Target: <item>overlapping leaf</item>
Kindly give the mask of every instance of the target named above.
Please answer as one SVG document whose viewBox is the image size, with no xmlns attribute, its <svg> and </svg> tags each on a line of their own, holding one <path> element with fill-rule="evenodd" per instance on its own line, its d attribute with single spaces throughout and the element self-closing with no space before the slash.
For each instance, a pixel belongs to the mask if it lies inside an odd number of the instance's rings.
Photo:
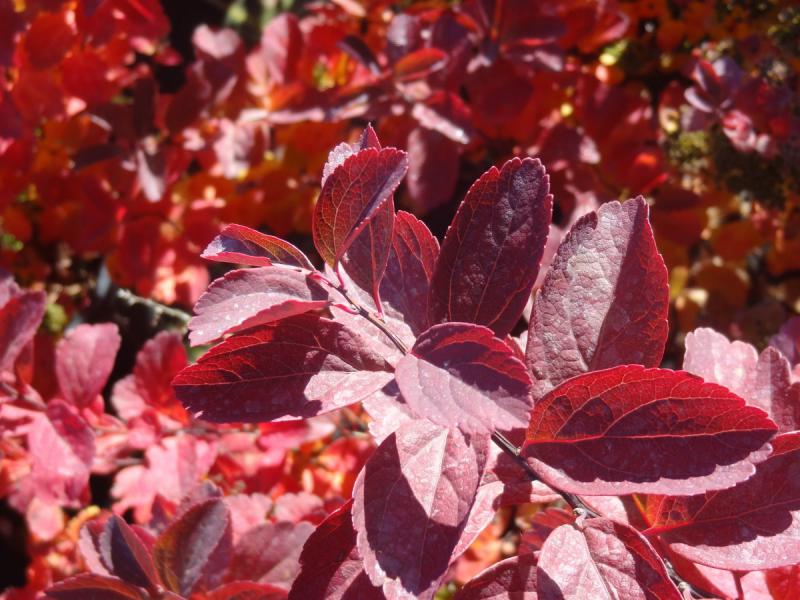
<svg viewBox="0 0 800 600">
<path fill-rule="evenodd" d="M 586 215 L 575 224 L 558 249 L 540 292 L 535 299 L 529 327 L 526 361 L 536 381 L 537 397 L 570 377 L 586 372 L 627 364 L 639 364 L 649 367 L 660 366 L 668 331 L 667 313 L 669 302 L 667 270 L 657 249 L 648 220 L 648 208 L 644 199 L 639 197 L 622 204 L 615 202 L 604 204 L 597 212 Z"/>
<path fill-rule="evenodd" d="M 403 424 L 395 433 L 387 437 L 367 462 L 356 483 L 354 491 L 353 521 L 357 534 L 357 548 L 371 582 L 381 587 L 388 598 L 432 598 L 449 564 L 473 505 L 486 461 L 485 439 L 475 438 L 470 444 L 459 432 L 434 425 L 426 421 L 418 420 Z"/>
<path fill-rule="evenodd" d="M 433 274 L 428 307 L 431 325 L 447 321 L 469 322 L 488 326 L 501 338 L 510 332 L 521 315 L 537 276 L 549 229 L 552 207 L 552 197 L 549 193 L 549 178 L 539 160 L 515 158 L 505 163 L 501 169 L 492 168 L 481 176 L 469 190 L 446 234 Z"/>
<path fill-rule="evenodd" d="M 214 341 L 226 333 L 235 332 L 288 317 L 324 308 L 328 303 L 328 292 L 306 272 L 272 267 L 234 270 L 212 283 L 194 307 L 195 315 L 189 323 L 190 340 L 194 346 Z"/>
<path fill-rule="evenodd" d="M 8 291 L 3 294 L 6 298 L 5 302 L 0 308 L 0 372 L 10 369 L 25 346 L 33 337 L 44 315 L 45 305 L 45 294 L 40 291 L 21 291 L 17 289 Z"/>
<path fill-rule="evenodd" d="M 99 537 L 98 543 L 101 559 L 111 573 L 129 583 L 153 591 L 160 587 L 160 582 L 151 556 L 149 551 L 130 526 L 117 515 L 110 517 Z"/>
<path fill-rule="evenodd" d="M 476 576 L 471 580 L 455 595 L 454 600 L 538 600 L 537 585 L 536 563 L 532 555 L 511 557 L 493 565 Z"/>
<path fill-rule="evenodd" d="M 102 390 L 112 370 L 121 340 L 116 324 L 107 323 L 96 325 L 82 324 L 71 330 L 59 343 L 56 349 L 55 369 L 62 395 L 67 401 L 80 408 L 89 405 Z"/>
<path fill-rule="evenodd" d="M 150 596 L 143 590 L 116 578 L 86 573 L 61 581 L 49 588 L 46 593 L 47 597 L 59 600 L 85 600 L 89 598 L 95 598 L 101 600 L 144 600 Z"/>
<path fill-rule="evenodd" d="M 523 428 L 527 425 L 532 404 L 530 397 L 530 378 L 525 367 L 506 344 L 494 337 L 491 330 L 482 326 L 465 323 L 445 323 L 431 328 L 421 335 L 409 354 L 405 355 L 396 366 L 395 376 L 404 400 L 416 414 L 444 427 L 457 427 L 465 434 L 490 434 L 494 431 Z"/>
<path fill-rule="evenodd" d="M 689 494 L 727 488 L 754 475 L 756 464 L 766 459 L 769 452 L 768 442 L 776 432 L 776 426 L 761 409 L 747 406 L 742 399 L 724 388 L 683 372 L 630 366 L 623 366 L 574 377 L 550 392 L 535 404 L 523 451 L 528 461 L 546 483 L 569 492 L 593 495 L 640 493 Z"/>
<path fill-rule="evenodd" d="M 212 261 L 233 263 L 251 266 L 270 266 L 274 264 L 298 267 L 312 271 L 313 266 L 303 252 L 288 242 L 280 238 L 262 233 L 243 225 L 231 224 L 223 228 L 219 235 L 213 239 L 200 256 Z"/>
<path fill-rule="evenodd" d="M 601 599 L 680 600 L 682 596 L 669 577 L 663 562 L 648 541 L 632 528 L 608 519 L 594 518 L 579 521 L 574 525 L 563 525 L 554 530 L 544 543 L 537 566 L 537 579 L 538 597 L 542 600 L 558 599 L 567 600 Z"/>
<path fill-rule="evenodd" d="M 290 522 L 266 523 L 253 528 L 244 534 L 234 549 L 231 563 L 230 576 L 235 579 L 248 580 L 271 584 L 288 590 L 299 571 L 300 566 L 298 562 L 304 544 L 314 530 L 313 525 L 304 521 L 295 524 Z"/>
<path fill-rule="evenodd" d="M 248 422 L 311 417 L 357 402 L 383 386 L 392 378 L 390 365 L 380 356 L 371 351 L 358 336 L 339 323 L 314 315 L 299 315 L 237 335 L 215 347 L 194 364 L 180 372 L 173 382 L 176 395 L 189 410 L 201 413 L 204 419 L 217 422 L 242 421 Z"/>
<path fill-rule="evenodd" d="M 671 550 L 692 561 L 718 568 L 743 571 L 774 568 L 794 565 L 800 562 L 800 477 L 797 470 L 800 465 L 800 432 L 781 434 L 772 441 L 773 451 L 767 460 L 758 465 L 754 476 L 730 489 L 687 497 L 648 496 L 646 510 L 652 527 L 647 533 L 658 534 L 668 544 Z"/>
</svg>

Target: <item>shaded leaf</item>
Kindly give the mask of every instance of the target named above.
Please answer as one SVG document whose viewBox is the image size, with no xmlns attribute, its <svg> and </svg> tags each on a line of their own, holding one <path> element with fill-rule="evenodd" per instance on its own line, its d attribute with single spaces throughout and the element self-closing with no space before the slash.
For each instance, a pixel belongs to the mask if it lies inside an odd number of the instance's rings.
<svg viewBox="0 0 800 600">
<path fill-rule="evenodd" d="M 240 334 L 223 342 L 178 374 L 173 383 L 176 395 L 189 410 L 201 413 L 203 419 L 216 422 L 253 422 L 292 418 L 306 418 L 334 410 L 359 401 L 384 385 L 392 378 L 390 365 L 380 356 L 371 351 L 358 336 L 339 323 L 313 315 L 299 315 Z"/>
<path fill-rule="evenodd" d="M 630 365 L 579 375 L 560 385 L 535 404 L 522 453 L 544 482 L 568 492 L 591 495 L 642 493 L 690 494 L 729 487 L 753 475 L 756 464 L 764 460 L 770 451 L 767 444 L 777 428 L 762 410 L 745 405 L 744 400 L 722 387 L 702 380 L 685 372 L 653 369 Z"/>
<path fill-rule="evenodd" d="M 458 143 L 439 132 L 423 127 L 416 127 L 409 134 L 406 142 L 409 153 L 409 170 L 406 184 L 411 205 L 417 214 L 424 214 L 447 203 L 453 195 L 458 177 L 460 155 Z"/>
<path fill-rule="evenodd" d="M 753 477 L 729 489 L 689 497 L 670 497 L 648 496 L 647 501 L 647 515 L 652 527 L 645 533 L 659 535 L 671 550 L 692 561 L 717 568 L 745 571 L 790 566 L 800 563 L 800 435 L 800 431 L 779 435 L 772 440 L 773 451 L 767 460 L 759 464 Z"/>
<path fill-rule="evenodd" d="M 108 520 L 104 529 L 99 538 L 99 548 L 104 559 L 104 563 L 108 565 L 114 575 L 134 585 L 151 590 L 156 590 L 159 586 L 159 580 L 152 559 L 148 550 L 136 534 L 120 516 L 113 515 Z"/>
<path fill-rule="evenodd" d="M 493 565 L 474 577 L 454 596 L 454 600 L 537 600 L 536 582 L 536 566 L 534 558 L 530 556 L 517 556 L 506 559 Z"/>
<path fill-rule="evenodd" d="M 0 309 L 0 372 L 11 369 L 14 363 L 24 347 L 33 337 L 44 315 L 45 305 L 45 294 L 41 291 L 12 291 L 5 294 L 7 299 Z"/>
<path fill-rule="evenodd" d="M 292 523 L 287 522 L 261 524 L 244 534 L 234 549 L 230 575 L 232 579 L 252 580 L 261 583 L 269 583 L 288 591 L 300 569 L 299 558 L 304 544 L 314 530 L 314 526 L 307 522 Z"/>
<path fill-rule="evenodd" d="M 224 277 L 214 281 L 194 306 L 195 316 L 189 321 L 190 340 L 193 345 L 205 344 L 216 340 L 226 333 L 235 332 L 295 315 L 325 308 L 328 303 L 328 292 L 306 272 L 270 267 L 237 270 L 226 273 Z"/>
<path fill-rule="evenodd" d="M 493 332 L 486 327 L 464 323 L 445 323 L 431 328 L 421 335 L 409 354 L 405 355 L 396 366 L 395 376 L 404 400 L 416 414 L 444 427 L 458 428 L 465 434 L 490 434 L 496 430 L 523 428 L 527 425 L 532 404 L 530 397 L 530 377 L 524 365 L 504 342 L 494 337 Z"/>
<path fill-rule="evenodd" d="M 236 581 L 221 586 L 205 596 L 206 600 L 285 600 L 288 592 L 278 587 L 266 584 L 261 584 L 248 581 Z"/>
<path fill-rule="evenodd" d="M 443 67 L 447 61 L 448 55 L 441 49 L 429 47 L 413 51 L 405 55 L 393 65 L 394 76 L 401 81 L 409 81 L 425 77 L 433 71 Z"/>
<path fill-rule="evenodd" d="M 535 298 L 530 323 L 525 360 L 536 381 L 535 396 L 540 396 L 568 378 L 586 372 L 627 364 L 640 364 L 650 367 L 659 366 L 668 334 L 667 316 L 669 301 L 667 270 L 657 250 L 648 219 L 648 206 L 642 197 L 623 203 L 610 202 L 576 222 L 558 249 L 540 292 Z"/>
<path fill-rule="evenodd" d="M 501 338 L 508 334 L 520 318 L 537 276 L 548 233 L 552 209 L 552 197 L 549 193 L 549 178 L 539 160 L 515 158 L 505 163 L 500 170 L 493 166 L 472 185 L 447 232 L 433 273 L 428 308 L 431 325 L 447 321 L 469 322 L 488 326 Z"/>
<path fill-rule="evenodd" d="M 82 324 L 71 330 L 57 345 L 55 369 L 62 395 L 69 402 L 80 408 L 88 406 L 103 389 L 113 368 L 121 340 L 117 326 L 111 322 L 97 325 Z"/>
<path fill-rule="evenodd" d="M 679 600 L 683 597 L 668 576 L 663 562 L 648 541 L 631 527 L 603 518 L 580 520 L 574 525 L 561 525 L 545 541 L 537 566 L 538 597 L 543 600 L 556 599 L 566 600 L 605 599 Z"/>
<path fill-rule="evenodd" d="M 47 597 L 62 600 L 144 600 L 149 597 L 143 590 L 124 582 L 120 579 L 93 574 L 82 574 L 56 583 L 45 591 Z"/>
<path fill-rule="evenodd" d="M 373 584 L 382 586 L 387 598 L 432 598 L 450 562 L 473 505 L 486 461 L 487 451 L 485 438 L 473 438 L 471 444 L 457 431 L 442 428 L 421 419 L 403 424 L 381 444 L 367 462 L 354 487 L 353 523 L 356 530 L 358 551 L 363 559 L 364 568 Z"/>
<path fill-rule="evenodd" d="M 229 224 L 211 242 L 200 255 L 208 260 L 233 263 L 251 266 L 270 266 L 274 264 L 293 266 L 313 271 L 313 266 L 303 252 L 288 242 L 277 237 L 265 234 L 242 225 Z"/>
</svg>

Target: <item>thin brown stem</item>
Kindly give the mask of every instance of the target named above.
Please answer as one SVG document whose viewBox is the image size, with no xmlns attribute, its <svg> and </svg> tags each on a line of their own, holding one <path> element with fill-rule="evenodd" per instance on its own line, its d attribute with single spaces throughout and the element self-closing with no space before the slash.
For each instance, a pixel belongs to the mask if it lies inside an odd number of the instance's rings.
<svg viewBox="0 0 800 600">
<path fill-rule="evenodd" d="M 389 329 L 380 317 L 371 313 L 358 302 L 350 296 L 342 284 L 334 288 L 344 297 L 346 301 L 352 305 L 360 316 L 364 318 L 376 327 L 404 354 L 408 354 L 408 349 L 404 343 Z"/>
</svg>

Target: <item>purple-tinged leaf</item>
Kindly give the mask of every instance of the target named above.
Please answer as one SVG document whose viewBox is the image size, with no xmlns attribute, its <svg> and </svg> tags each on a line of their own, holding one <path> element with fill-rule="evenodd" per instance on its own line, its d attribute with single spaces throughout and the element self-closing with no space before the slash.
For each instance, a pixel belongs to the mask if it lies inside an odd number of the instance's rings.
<svg viewBox="0 0 800 600">
<path fill-rule="evenodd" d="M 0 308 L 0 372 L 10 370 L 25 346 L 33 337 L 44 315 L 45 305 L 45 294 L 41 291 L 18 291 L 15 285 L 7 287 L 10 291 L 3 294 L 8 298 Z"/>
<path fill-rule="evenodd" d="M 598 600 L 623 598 L 633 600 L 681 600 L 682 596 L 670 579 L 663 562 L 648 541 L 634 529 L 604 518 L 581 519 L 573 525 L 561 525 L 545 541 L 537 566 L 537 578 L 538 598 L 542 600 L 584 600 L 589 598 Z"/>
<path fill-rule="evenodd" d="M 415 413 L 440 426 L 458 428 L 465 434 L 490 434 L 497 430 L 507 431 L 516 428 L 523 428 L 527 425 L 532 404 L 530 397 L 530 377 L 523 363 L 513 355 L 513 351 L 488 328 L 467 323 L 445 323 L 431 328 L 421 335 L 409 354 L 405 355 L 396 366 L 395 376 L 404 400 Z"/>
<path fill-rule="evenodd" d="M 800 382 L 792 382 L 791 364 L 775 347 L 768 347 L 759 355 L 755 348 L 749 344 L 739 341 L 730 342 L 726 337 L 710 329 L 701 328 L 687 334 L 685 342 L 686 350 L 684 361 L 684 369 L 708 381 L 721 384 L 743 398 L 751 405 L 766 411 L 783 432 L 800 429 Z"/>
<path fill-rule="evenodd" d="M 407 157 L 405 152 L 392 148 L 367 148 L 347 157 L 326 179 L 316 205 L 312 228 L 315 246 L 325 261 L 333 267 L 337 264 L 366 224 L 389 199 L 407 171 Z M 388 247 L 390 236 L 385 242 Z"/>
<path fill-rule="evenodd" d="M 325 308 L 329 304 L 328 291 L 307 273 L 300 271 L 270 267 L 264 267 L 231 271 L 213 282 L 194 306 L 195 315 L 189 322 L 189 337 L 193 346 L 215 341 L 225 334 L 239 331 L 292 316 Z"/>
<path fill-rule="evenodd" d="M 447 203 L 452 197 L 458 177 L 460 154 L 458 143 L 438 132 L 422 127 L 416 127 L 408 134 L 407 147 L 409 154 L 409 171 L 406 183 L 411 206 L 417 214 L 425 214 L 438 207 Z"/>
<path fill-rule="evenodd" d="M 107 521 L 104 529 L 99 538 L 99 549 L 104 562 L 114 575 L 131 584 L 153 591 L 157 590 L 160 582 L 151 556 L 146 546 L 126 522 L 119 516 L 113 515 Z"/>
<path fill-rule="evenodd" d="M 219 262 L 233 263 L 250 266 L 269 266 L 276 264 L 302 268 L 314 272 L 314 267 L 303 252 L 288 242 L 277 237 L 265 234 L 242 225 L 230 224 L 225 227 L 218 236 L 214 238 L 200 256 L 209 260 Z"/>
<path fill-rule="evenodd" d="M 211 499 L 196 505 L 188 510 L 162 533 L 156 541 L 153 551 L 155 562 L 163 583 L 170 590 L 183 596 L 188 596 L 194 591 L 211 590 L 219 585 L 228 568 L 231 554 L 232 534 L 230 515 L 227 507 L 222 499 Z"/>
<path fill-rule="evenodd" d="M 511 557 L 494 564 L 477 575 L 472 579 L 455 595 L 453 600 L 537 600 L 537 583 L 536 564 L 532 555 Z"/>
<path fill-rule="evenodd" d="M 58 600 L 145 600 L 151 597 L 145 591 L 116 578 L 87 573 L 78 575 L 58 582 L 45 591 L 46 597 Z"/>
<path fill-rule="evenodd" d="M 493 166 L 475 182 L 468 192 L 447 232 L 433 273 L 428 306 L 430 323 L 435 324 L 448 321 L 469 322 L 488 326 L 501 338 L 508 334 L 519 320 L 537 276 L 550 224 L 552 209 L 552 197 L 549 193 L 549 178 L 539 160 L 515 158 L 505 163 L 500 170 Z"/>
<path fill-rule="evenodd" d="M 729 489 L 694 496 L 674 497 L 648 496 L 647 501 L 647 512 L 651 527 L 646 533 L 656 535 L 674 552 L 691 561 L 717 568 L 744 571 L 776 568 L 800 563 L 800 447 L 800 431 L 780 435 L 772 440 L 773 451 L 766 461 L 759 464 L 754 476 Z"/>
<path fill-rule="evenodd" d="M 644 199 L 639 197 L 623 204 L 610 202 L 582 218 L 575 224 L 558 249 L 540 292 L 534 301 L 526 352 L 526 361 L 536 381 L 534 395 L 539 397 L 566 379 L 582 373 L 627 364 L 641 364 L 648 367 L 660 366 L 668 331 L 667 315 L 669 302 L 667 269 L 657 250 L 648 220 L 648 208 Z"/>
<path fill-rule="evenodd" d="M 233 559 L 231 565 L 230 577 L 234 579 L 250 580 L 274 585 L 288 591 L 300 569 L 299 558 L 305 542 L 314 531 L 314 527 L 311 523 L 303 521 L 298 523 L 284 522 L 262 524 L 252 529 L 244 535 L 234 549 Z"/>
<path fill-rule="evenodd" d="M 252 422 L 308 418 L 358 402 L 392 380 L 391 367 L 385 359 L 369 349 L 360 337 L 339 323 L 313 315 L 298 315 L 273 324 L 266 325 L 230 338 L 208 352 L 194 364 L 181 371 L 172 382 L 177 396 L 190 411 L 201 413 L 203 419 L 215 422 Z"/>
<path fill-rule="evenodd" d="M 268 584 L 261 584 L 248 581 L 235 581 L 224 585 L 205 595 L 205 600 L 287 600 L 287 592 L 281 588 Z"/>
<path fill-rule="evenodd" d="M 407 212 L 399 211 L 396 216 L 391 250 L 388 259 L 384 277 L 381 282 L 380 291 L 381 299 L 387 312 L 396 311 L 409 326 L 414 334 L 418 335 L 429 327 L 426 308 L 429 288 L 434 266 L 439 253 L 439 243 L 424 223 Z"/>
<path fill-rule="evenodd" d="M 350 598 L 362 600 L 383 600 L 384 596 L 380 589 L 374 586 L 365 572 L 356 545 L 356 533 L 352 521 L 352 499 L 329 515 L 317 528 L 307 540 L 300 556 L 300 572 L 294 582 L 288 600 L 346 600 Z"/>
<path fill-rule="evenodd" d="M 782 326 L 777 334 L 770 339 L 770 346 L 777 348 L 789 361 L 793 365 L 800 363 L 800 316 L 795 316 L 790 319 Z"/>
<path fill-rule="evenodd" d="M 744 400 L 722 387 L 681 371 L 651 369 L 630 365 L 579 375 L 558 386 L 535 404 L 522 453 L 545 483 L 567 492 L 590 495 L 622 495 L 630 493 L 690 494 L 727 488 L 752 476 L 758 463 L 766 459 L 770 451 L 769 441 L 776 432 L 776 426 L 762 410 L 745 405 Z"/>
<path fill-rule="evenodd" d="M 422 419 L 404 424 L 384 441 L 369 459 L 354 486 L 353 523 L 357 533 L 357 547 L 367 573 L 373 584 L 381 586 L 387 599 L 404 598 L 431 599 L 447 569 L 474 502 L 487 458 L 487 438 L 473 437 L 470 444 L 459 431 L 439 427 Z"/>
<path fill-rule="evenodd" d="M 111 322 L 97 325 L 82 324 L 69 331 L 56 347 L 55 370 L 63 398 L 79 408 L 87 407 L 103 389 L 113 368 L 121 340 L 117 326 Z"/>
</svg>

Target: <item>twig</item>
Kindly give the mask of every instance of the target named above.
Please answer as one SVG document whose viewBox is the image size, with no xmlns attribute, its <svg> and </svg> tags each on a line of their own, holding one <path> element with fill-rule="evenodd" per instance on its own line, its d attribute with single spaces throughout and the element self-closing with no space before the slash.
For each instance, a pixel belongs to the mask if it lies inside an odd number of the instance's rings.
<svg viewBox="0 0 800 600">
<path fill-rule="evenodd" d="M 170 307 L 153 300 L 139 296 L 124 288 L 118 288 L 116 291 L 116 297 L 130 306 L 138 304 L 144 305 L 151 309 L 156 316 L 165 315 L 180 322 L 185 326 L 189 321 L 191 317 L 188 313 L 178 309 Z"/>
<path fill-rule="evenodd" d="M 387 336 L 398 349 L 404 354 L 408 354 L 408 349 L 405 345 L 386 325 L 378 316 L 371 313 L 349 295 L 343 284 L 334 287 L 355 309 L 357 313 L 371 323 Z"/>
</svg>

